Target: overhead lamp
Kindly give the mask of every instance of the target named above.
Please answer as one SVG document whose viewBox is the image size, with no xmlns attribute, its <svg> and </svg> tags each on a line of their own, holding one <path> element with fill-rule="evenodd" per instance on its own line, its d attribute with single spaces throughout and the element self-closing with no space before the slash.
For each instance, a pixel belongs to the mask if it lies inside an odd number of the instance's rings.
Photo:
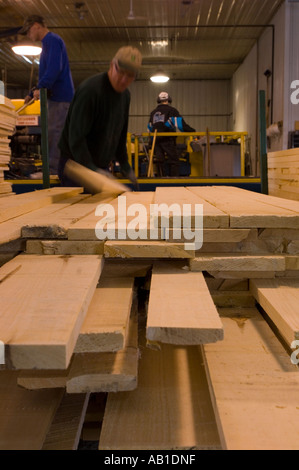
<svg viewBox="0 0 299 470">
<path fill-rule="evenodd" d="M 153 47 L 159 48 L 160 47 L 164 47 L 168 46 L 168 40 L 163 40 L 163 39 L 161 40 L 154 40 L 150 41 L 150 45 Z"/>
<path fill-rule="evenodd" d="M 12 49 L 15 54 L 23 56 L 36 56 L 40 54 L 42 50 L 43 49 L 39 46 L 34 45 L 29 42 L 20 42 L 11 47 L 13 48 Z"/>
<path fill-rule="evenodd" d="M 166 83 L 169 79 L 169 77 L 165 74 L 162 72 L 157 72 L 156 74 L 150 77 L 150 80 L 155 83 Z"/>
</svg>

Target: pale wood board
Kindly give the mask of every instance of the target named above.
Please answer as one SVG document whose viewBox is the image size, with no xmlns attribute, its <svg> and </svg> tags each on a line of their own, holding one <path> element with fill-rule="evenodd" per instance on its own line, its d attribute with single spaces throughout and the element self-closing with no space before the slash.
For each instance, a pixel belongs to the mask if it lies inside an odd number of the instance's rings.
<svg viewBox="0 0 299 470">
<path fill-rule="evenodd" d="M 208 202 L 229 215 L 229 223 L 231 228 L 270 228 L 274 227 L 283 228 L 299 228 L 299 213 L 293 211 L 286 208 L 276 206 L 256 198 L 252 192 L 244 190 L 236 191 L 237 188 L 218 186 L 220 187 L 190 187 L 189 190 L 200 197 L 205 198 Z"/>
<path fill-rule="evenodd" d="M 282 173 L 282 169 L 268 169 L 268 183 L 270 179 L 275 185 L 275 181 L 278 177 L 279 179 L 279 184 L 285 183 L 287 184 L 291 184 L 295 187 L 299 186 L 298 185 L 298 179 L 299 175 L 295 175 L 291 173 L 290 174 L 286 174 Z"/>
<path fill-rule="evenodd" d="M 83 192 L 83 188 L 66 188 L 54 187 L 54 188 L 38 190 L 32 192 L 19 194 L 12 197 L 4 198 L 0 198 L 0 223 L 36 209 L 43 207 L 57 201 L 77 195 Z"/>
<path fill-rule="evenodd" d="M 284 271 L 286 268 L 285 255 L 258 255 L 236 254 L 216 254 L 206 254 L 189 260 L 191 271 L 209 271 L 207 272 L 219 271 L 223 272 L 228 271 L 235 271 L 239 272 L 246 271 L 252 271 L 262 272 L 271 271 L 269 272 Z"/>
<path fill-rule="evenodd" d="M 104 247 L 104 256 L 107 258 L 111 257 L 116 258 L 189 258 L 193 258 L 195 254 L 194 250 L 185 249 L 185 243 L 178 243 L 162 241 L 146 241 L 140 240 L 132 241 L 106 241 Z"/>
<path fill-rule="evenodd" d="M 299 154 L 298 148 L 294 148 L 292 149 L 282 150 L 270 152 L 268 152 L 267 157 L 268 159 L 280 157 L 283 157 L 288 160 L 290 156 L 298 156 Z"/>
<path fill-rule="evenodd" d="M 11 193 L 12 191 L 12 185 L 10 183 L 6 182 L 0 182 L 0 192 L 3 196 L 3 194 Z"/>
<path fill-rule="evenodd" d="M 240 271 L 236 270 L 234 271 L 209 271 L 208 274 L 212 276 L 216 279 L 230 280 L 234 279 L 235 280 L 247 280 L 253 278 L 275 278 L 275 276 L 281 275 L 285 275 L 287 271 L 277 271 L 279 272 L 271 271 Z"/>
<path fill-rule="evenodd" d="M 79 394 L 73 395 L 65 394 L 53 420 L 42 447 L 42 450 L 55 450 L 59 451 L 64 450 L 77 450 L 83 425 L 90 394 Z"/>
<path fill-rule="evenodd" d="M 60 255 L 77 255 L 81 254 L 102 255 L 104 254 L 104 241 L 97 241 L 55 240 L 27 240 L 26 245 L 26 250 L 25 250 L 27 254 Z"/>
<path fill-rule="evenodd" d="M 1 306 L 0 321 L 1 340 L 6 344 L 6 365 L 21 369 L 33 368 L 46 369 L 65 369 L 68 365 L 74 349 L 82 324 L 102 270 L 103 260 L 101 256 L 86 255 L 68 256 L 19 255 L 1 268 L 6 276 L 0 285 Z M 8 264 L 12 274 L 7 276 Z"/>
<path fill-rule="evenodd" d="M 51 389 L 60 388 L 65 388 L 67 380 L 67 375 L 70 365 L 68 369 L 54 370 L 42 370 L 34 369 L 20 370 L 18 376 L 17 380 L 17 384 L 22 387 L 29 390 Z"/>
<path fill-rule="evenodd" d="M 225 329 L 224 341 L 218 344 L 204 345 L 203 349 L 209 384 L 222 445 L 224 449 L 233 450 L 298 450 L 299 420 L 298 394 L 299 380 L 298 368 L 291 363 L 289 356 L 267 323 L 255 309 L 247 309 L 222 310 L 221 316 Z"/>
<path fill-rule="evenodd" d="M 258 279 L 250 280 L 249 286 L 252 293 L 257 301 L 271 319 L 287 343 L 290 348 L 292 341 L 299 340 L 299 311 L 298 307 L 299 303 L 299 279 L 281 279 Z"/>
<path fill-rule="evenodd" d="M 122 337 L 125 336 L 125 340 L 122 344 L 122 349 L 119 348 L 120 340 L 116 346 L 111 342 L 112 346 L 110 350 L 108 346 L 104 347 L 98 347 L 97 350 L 110 351 L 117 351 L 115 352 L 98 352 L 74 353 L 68 370 L 27 370 L 19 372 L 18 381 L 19 385 L 32 390 L 47 388 L 65 387 L 68 393 L 74 394 L 90 392 L 92 393 L 131 390 L 135 389 L 137 385 L 138 355 L 137 319 L 136 312 L 136 302 L 134 302 L 130 318 L 126 318 L 126 324 L 123 328 L 129 333 L 122 332 Z M 106 328 L 105 331 L 115 331 L 112 326 Z M 106 319 L 107 326 L 110 320 Z"/>
<path fill-rule="evenodd" d="M 95 290 L 84 321 L 81 327 L 79 336 L 75 346 L 75 353 L 116 351 L 124 347 L 127 333 L 127 327 L 133 299 L 134 277 L 117 277 L 117 271 L 113 278 L 102 276 Z"/>
<path fill-rule="evenodd" d="M 71 240 L 97 240 L 99 235 L 97 235 L 95 229 L 99 223 L 103 230 L 108 223 L 115 231 L 115 239 L 127 239 L 129 230 L 140 232 L 149 229 L 150 211 L 150 207 L 153 201 L 154 192 L 144 192 L 127 192 L 110 201 L 107 201 L 109 213 L 99 211 L 97 216 L 95 210 L 87 216 L 83 218 L 69 228 L 67 237 Z M 105 235 L 102 239 L 108 239 L 109 237 Z M 130 229 L 130 224 L 134 225 Z M 130 216 L 130 210 L 133 213 Z"/>
<path fill-rule="evenodd" d="M 65 232 L 57 227 L 58 215 L 60 211 L 74 204 L 76 204 L 83 199 L 90 196 L 81 194 L 57 201 L 45 206 L 14 218 L 1 223 L 0 226 L 0 245 L 22 237 L 22 228 L 28 224 L 35 225 L 37 220 L 50 217 L 54 214 L 56 214 L 56 225 L 51 229 L 51 226 L 47 228 L 48 232 L 53 236 L 53 232 L 59 238 L 66 237 Z M 45 236 L 46 231 L 39 233 L 35 231 L 36 236 Z"/>
<path fill-rule="evenodd" d="M 62 208 L 58 211 L 47 214 L 46 213 L 42 216 L 37 214 L 37 217 L 31 216 L 26 225 L 23 225 L 22 230 L 22 236 L 26 238 L 67 238 L 68 234 L 68 229 L 79 220 L 91 213 L 94 213 L 98 204 L 109 203 L 114 197 L 108 197 L 102 194 L 99 194 L 92 196 L 86 194 L 75 202 L 77 203 Z"/>
<path fill-rule="evenodd" d="M 167 262 L 155 262 L 152 274 L 150 289 L 146 330 L 146 336 L 149 341 L 166 343 L 171 344 L 192 345 L 218 341 L 223 339 L 223 327 L 216 308 L 210 294 L 202 273 L 193 273 L 185 269 L 181 266 L 176 266 Z"/>
<path fill-rule="evenodd" d="M 279 238 L 280 239 L 286 238 L 285 239 L 287 240 L 287 244 L 294 240 L 299 240 L 299 230 L 293 229 L 282 229 L 276 228 L 278 229 L 265 229 L 259 232 L 258 238 L 261 239 L 266 239 L 266 240 Z"/>
<path fill-rule="evenodd" d="M 277 196 L 290 200 L 298 201 L 299 200 L 299 196 L 297 193 L 291 192 L 288 190 L 283 189 L 279 189 L 271 188 L 271 185 L 269 190 L 273 196 Z M 288 187 L 287 189 L 289 189 Z"/>
<path fill-rule="evenodd" d="M 244 291 L 239 292 L 237 291 L 211 291 L 211 294 L 213 301 L 217 308 L 221 307 L 222 308 L 246 307 L 255 307 L 255 300 L 253 296 L 250 292 Z"/>
<path fill-rule="evenodd" d="M 190 191 L 186 188 L 182 187 L 173 187 L 169 188 L 165 187 L 157 187 L 155 192 L 154 203 L 159 206 L 163 205 L 167 205 L 169 209 L 169 226 L 173 227 L 173 216 L 170 210 L 172 205 L 176 205 L 179 209 L 178 213 L 183 214 L 184 210 L 183 205 L 188 203 L 191 207 L 191 227 L 195 227 L 195 220 L 197 215 L 196 204 L 203 205 L 203 228 L 227 228 L 229 225 L 229 216 L 221 210 L 213 206 L 202 197 L 197 194 Z M 161 215 L 158 216 L 157 224 L 161 227 Z"/>
<path fill-rule="evenodd" d="M 83 353 L 75 354 L 67 378 L 66 389 L 68 393 L 81 393 L 90 392 L 92 393 L 130 391 L 136 389 L 137 385 L 138 363 L 138 320 L 135 305 L 132 309 L 132 314 L 127 321 L 128 325 L 128 333 L 126 337 L 126 341 L 123 349 L 116 352 L 92 353 Z"/>
<path fill-rule="evenodd" d="M 2 370 L 0 374 L 0 413 L 1 417 L 0 422 L 0 450 L 41 450 L 47 433 L 64 393 L 63 389 L 35 391 L 24 390 L 17 385 L 17 371 L 8 371 Z"/>
<path fill-rule="evenodd" d="M 284 246 L 281 241 L 277 243 L 277 241 L 269 240 L 266 239 L 262 240 L 256 239 L 258 240 L 246 240 L 242 242 L 232 243 L 228 242 L 208 243 L 204 243 L 200 249 L 195 250 L 195 257 L 200 256 L 204 254 L 211 254 L 209 255 L 218 254 L 216 255 L 225 254 L 231 254 L 238 255 L 236 254 L 251 255 L 258 255 L 262 256 L 268 254 L 268 255 L 275 254 L 281 254 L 283 250 Z"/>
<path fill-rule="evenodd" d="M 299 270 L 299 257 L 296 253 L 296 255 L 291 255 L 287 254 L 285 258 L 286 264 L 286 270 L 293 271 L 295 272 Z"/>
<path fill-rule="evenodd" d="M 264 194 L 260 193 L 235 187 L 230 187 L 228 191 L 232 194 L 235 194 L 236 197 L 249 198 L 254 201 L 258 201 L 262 203 L 267 205 L 272 206 L 278 209 L 284 209 L 291 210 L 296 217 L 299 213 L 299 202 L 295 201 L 290 201 L 286 200 L 282 197 L 278 197 Z"/>
<path fill-rule="evenodd" d="M 197 346 L 183 347 L 163 344 L 159 351 L 145 347 L 144 340 L 140 344 L 140 354 L 137 389 L 130 392 L 109 393 L 103 421 L 99 444 L 99 450 L 157 450 L 220 449 L 219 440 L 202 362 L 202 357 Z"/>
<path fill-rule="evenodd" d="M 128 187 L 122 184 L 111 174 L 108 176 L 104 175 L 101 173 L 92 170 L 81 164 L 69 158 L 66 162 L 64 169 L 64 174 L 71 180 L 75 182 L 79 186 L 83 186 L 88 193 L 93 194 L 104 193 L 113 195 L 117 195 L 129 191 Z"/>
<path fill-rule="evenodd" d="M 210 243 L 236 243 L 244 241 L 248 238 L 253 239 L 257 238 L 257 229 L 225 229 L 217 228 L 215 229 L 192 229 L 192 234 L 194 234 L 194 238 L 199 241 L 202 237 L 203 244 Z M 159 238 L 174 242 L 190 242 L 190 236 L 188 232 L 188 239 L 183 228 L 180 232 L 180 234 L 171 228 L 169 230 L 161 231 L 159 233 Z"/>
</svg>

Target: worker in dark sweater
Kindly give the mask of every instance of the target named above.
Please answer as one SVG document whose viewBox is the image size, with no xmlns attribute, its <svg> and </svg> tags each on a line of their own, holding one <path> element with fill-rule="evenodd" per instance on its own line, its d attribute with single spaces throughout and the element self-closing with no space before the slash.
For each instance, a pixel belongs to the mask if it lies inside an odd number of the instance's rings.
<svg viewBox="0 0 299 470">
<path fill-rule="evenodd" d="M 157 99 L 158 106 L 151 112 L 148 125 L 148 130 L 151 132 L 157 130 L 157 132 L 195 132 L 195 130 L 187 124 L 177 109 L 171 106 L 172 99 L 167 92 L 161 92 Z M 176 136 L 159 136 L 156 138 L 155 149 L 156 163 L 158 168 L 159 176 L 164 176 L 164 168 L 165 156 L 167 156 L 170 167 L 170 176 L 174 177 L 179 176 L 179 155 L 176 144 Z"/>
<path fill-rule="evenodd" d="M 33 97 L 37 101 L 40 97 L 40 89 L 43 88 L 47 89 L 48 100 L 48 133 L 49 155 L 49 164 L 50 174 L 58 175 L 59 151 L 58 144 L 70 103 L 74 95 L 74 86 L 70 69 L 66 47 L 64 42 L 60 36 L 49 31 L 43 18 L 38 15 L 31 15 L 25 20 L 24 24 L 19 33 L 27 36 L 33 41 L 41 41 L 42 45 L 42 51 L 40 56 L 39 75 L 37 86 L 33 88 L 25 99 L 25 103 L 29 102 Z M 32 178 L 42 177 L 42 174 L 33 174 Z"/>
<path fill-rule="evenodd" d="M 64 167 L 67 160 L 72 159 L 84 166 L 94 171 L 107 170 L 112 161 L 118 161 L 123 176 L 131 180 L 137 186 L 137 178 L 128 162 L 127 147 L 127 135 L 130 98 L 129 86 L 134 80 L 141 66 L 142 59 L 139 50 L 126 46 L 119 49 L 112 61 L 108 71 L 91 77 L 86 80 L 77 88 L 74 98 L 71 103 L 59 145 L 61 152 L 59 171 L 59 175 L 62 185 L 71 186 L 73 182 L 68 179 L 64 173 Z"/>
</svg>

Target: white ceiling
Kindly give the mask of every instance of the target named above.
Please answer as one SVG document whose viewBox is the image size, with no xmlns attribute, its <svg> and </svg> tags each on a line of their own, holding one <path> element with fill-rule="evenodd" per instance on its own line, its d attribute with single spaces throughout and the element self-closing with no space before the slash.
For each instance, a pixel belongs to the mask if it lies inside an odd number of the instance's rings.
<svg viewBox="0 0 299 470">
<path fill-rule="evenodd" d="M 139 79 L 149 79 L 150 75 L 160 69 L 168 73 L 172 79 L 230 79 L 247 54 L 285 0 L 85 0 L 81 2 L 45 0 L 0 0 L 0 68 L 3 80 L 10 86 L 27 88 L 29 82 L 31 67 L 24 59 L 15 55 L 11 50 L 11 44 L 20 37 L 17 32 L 29 14 L 38 14 L 44 17 L 50 30 L 60 35 L 66 43 L 75 86 L 88 76 L 106 70 L 116 50 L 123 45 L 129 44 L 138 47 L 143 55 L 143 67 Z M 37 64 L 33 73 L 37 74 Z"/>
</svg>

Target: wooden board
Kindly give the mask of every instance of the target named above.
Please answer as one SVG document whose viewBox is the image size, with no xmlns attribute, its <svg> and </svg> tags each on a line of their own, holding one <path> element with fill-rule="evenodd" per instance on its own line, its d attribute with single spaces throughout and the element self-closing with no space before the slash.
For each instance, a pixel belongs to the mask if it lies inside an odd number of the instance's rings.
<svg viewBox="0 0 299 470">
<path fill-rule="evenodd" d="M 0 199 L 0 223 L 18 216 L 40 208 L 50 204 L 76 195 L 84 191 L 82 188 L 66 188 L 54 187 L 54 188 L 39 190 L 27 193 L 20 194 Z"/>
<path fill-rule="evenodd" d="M 195 256 L 194 250 L 185 249 L 185 243 L 177 243 L 162 241 L 139 241 L 106 241 L 104 247 L 104 256 L 107 258 L 111 257 L 116 258 L 187 258 L 191 258 Z"/>
<path fill-rule="evenodd" d="M 274 207 L 280 209 L 278 208 L 284 209 L 291 210 L 296 217 L 299 213 L 299 202 L 286 200 L 285 198 L 260 193 L 235 187 L 230 187 L 229 189 L 230 193 L 235 195 L 237 197 L 242 197 L 242 199 L 247 198 L 253 201 L 257 201 Z"/>
<path fill-rule="evenodd" d="M 250 280 L 250 289 L 256 300 L 266 312 L 273 322 L 287 343 L 290 348 L 293 340 L 299 340 L 299 312 L 298 308 L 299 302 L 299 279 L 283 279 L 258 279 Z"/>
<path fill-rule="evenodd" d="M 225 228 L 229 226 L 229 218 L 227 214 L 220 209 L 209 203 L 205 198 L 193 193 L 186 188 L 176 187 L 167 188 L 157 187 L 155 193 L 154 204 L 160 205 L 167 205 L 169 210 L 173 204 L 179 207 L 178 214 L 184 214 L 184 204 L 187 204 L 191 206 L 191 227 L 195 227 L 195 220 L 197 213 L 195 208 L 197 204 L 203 206 L 203 228 Z M 169 215 L 170 227 L 173 226 L 173 216 L 171 211 Z M 161 216 L 159 214 L 157 223 L 161 226 Z"/>
<path fill-rule="evenodd" d="M 115 272 L 115 277 L 111 278 L 102 276 L 95 290 L 79 335 L 75 348 L 75 352 L 79 353 L 90 352 L 108 352 L 120 350 L 124 347 L 127 333 L 127 327 L 131 309 L 133 297 L 134 277 L 117 277 Z"/>
<path fill-rule="evenodd" d="M 74 224 L 69 228 L 68 237 L 71 240 L 102 240 L 111 239 L 120 240 L 130 239 L 130 229 L 133 237 L 135 231 L 140 232 L 141 237 L 145 230 L 145 236 L 147 239 L 147 229 L 149 229 L 150 213 L 150 207 L 153 201 L 154 196 L 154 192 L 128 192 L 108 202 L 107 213 L 103 210 L 98 212 L 94 211 Z M 105 233 L 101 236 L 95 231 L 99 223 L 103 232 L 107 231 L 107 224 L 110 224 L 109 228 L 114 229 L 114 237 L 112 238 Z M 134 224 L 131 229 L 130 224 Z M 132 223 L 136 220 L 136 224 Z"/>
<path fill-rule="evenodd" d="M 220 449 L 219 440 L 202 363 L 202 357 L 197 346 L 181 347 L 163 344 L 159 351 L 147 348 L 142 341 L 140 348 L 140 356 L 137 389 L 130 392 L 109 393 L 100 437 L 99 450 L 175 450 Z"/>
<path fill-rule="evenodd" d="M 78 448 L 82 428 L 89 399 L 90 394 L 79 394 L 73 395 L 65 394 L 52 422 L 42 447 L 42 450 L 54 450 L 58 451 L 65 450 L 77 450 Z"/>
<path fill-rule="evenodd" d="M 150 291 L 146 331 L 146 336 L 149 341 L 160 342 L 171 344 L 192 345 L 218 341 L 223 339 L 223 327 L 217 311 L 210 294 L 202 273 L 194 273 L 182 268 L 183 266 L 177 267 L 170 263 L 156 262 L 153 268 Z"/>
<path fill-rule="evenodd" d="M 20 370 L 18 376 L 17 381 L 18 385 L 26 389 L 31 390 L 50 389 L 61 388 L 65 389 L 66 386 L 68 369 L 67 370 L 61 369 L 63 370 L 46 370 L 34 369 Z"/>
<path fill-rule="evenodd" d="M 291 363 L 290 358 L 277 338 L 261 315 L 254 309 L 234 309 L 228 311 L 224 309 L 221 315 L 225 332 L 224 340 L 220 344 L 203 345 L 206 368 L 208 375 L 210 390 L 223 448 L 230 450 L 298 450 L 299 420 L 298 395 L 299 379 L 298 368 Z"/>
<path fill-rule="evenodd" d="M 0 226 L 0 244 L 4 244 L 22 237 L 22 230 L 23 226 L 30 224 L 36 224 L 37 220 L 45 218 L 50 218 L 53 213 L 56 213 L 71 205 L 76 204 L 83 199 L 86 198 L 86 195 L 78 195 L 54 202 L 47 205 L 38 209 L 35 209 L 27 213 L 18 216 L 14 218 L 1 223 Z M 58 237 L 61 238 L 64 236 L 62 231 L 58 232 L 55 228 L 51 230 L 48 227 L 48 232 L 52 233 L 54 230 Z M 57 222 L 58 218 L 56 214 L 56 222 L 55 227 L 57 226 Z"/>
<path fill-rule="evenodd" d="M 64 394 L 63 389 L 36 391 L 25 390 L 17 385 L 17 371 L 2 371 L 0 373 L 0 412 L 1 416 L 0 423 L 0 450 L 41 450 L 49 428 Z"/>
<path fill-rule="evenodd" d="M 78 393 L 93 392 L 91 393 L 130 391 L 136 389 L 138 380 L 137 376 L 138 372 L 138 320 L 136 311 L 133 307 L 131 316 L 128 320 L 128 332 L 125 344 L 123 349 L 116 352 L 96 353 L 81 353 L 75 354 L 67 378 L 66 389 L 68 393 Z"/>
<path fill-rule="evenodd" d="M 283 198 L 299 201 L 299 175 L 298 171 L 299 157 L 299 153 L 297 148 L 274 152 L 269 152 L 267 156 L 268 164 L 267 162 L 268 172 L 268 180 L 269 194 Z"/>
<path fill-rule="evenodd" d="M 251 240 L 257 238 L 257 229 L 223 229 L 219 228 L 213 229 L 193 229 L 185 234 L 184 228 L 179 233 L 171 228 L 169 230 L 159 231 L 159 239 L 162 239 L 178 243 L 179 242 L 186 242 L 190 243 L 192 240 L 202 240 L 203 244 L 212 243 L 219 243 L 223 244 L 232 243 L 236 243 L 244 241 L 248 238 Z"/>
<path fill-rule="evenodd" d="M 81 254 L 102 255 L 104 254 L 104 241 L 93 241 L 59 240 L 26 240 L 26 248 L 25 250 L 27 254 L 60 255 L 77 255 Z"/>
<path fill-rule="evenodd" d="M 129 331 L 125 336 L 125 341 L 121 349 L 114 352 L 96 352 L 74 353 L 68 370 L 24 370 L 19 373 L 18 378 L 18 384 L 30 390 L 49 388 L 65 387 L 68 393 L 75 394 L 87 393 L 128 391 L 136 388 L 137 384 L 138 356 L 137 318 L 136 311 L 136 302 L 134 302 L 130 318 L 127 318 L 127 323 L 124 329 Z M 106 343 L 106 348 L 97 347 L 97 349 L 109 350 Z M 106 330 L 114 330 L 112 326 Z M 107 325 L 110 319 L 106 319 Z"/>
<path fill-rule="evenodd" d="M 0 277 L 3 268 L 4 277 L 0 285 L 1 306 L 0 321 L 1 340 L 6 344 L 6 364 L 10 367 L 25 369 L 29 368 L 50 369 L 65 369 L 68 365 L 72 354 L 86 313 L 102 269 L 103 257 L 90 255 L 66 256 L 59 256 L 19 255 L 0 269 Z M 6 272 L 10 267 L 10 273 Z"/>
<path fill-rule="evenodd" d="M 36 214 L 32 213 L 28 218 L 27 223 L 22 226 L 22 236 L 26 238 L 54 238 L 52 239 L 68 238 L 68 229 L 79 220 L 91 213 L 94 213 L 98 204 L 107 203 L 111 201 L 114 197 L 108 197 L 102 194 L 92 196 L 84 194 L 77 201 L 64 207 L 59 208 L 59 205 L 55 205 L 57 209 L 54 213 L 53 209 L 50 213 Z"/>
<path fill-rule="evenodd" d="M 80 186 L 84 187 L 87 192 L 91 194 L 103 193 L 115 195 L 121 194 L 127 191 L 130 191 L 128 187 L 122 184 L 114 178 L 111 173 L 111 177 L 108 177 L 96 171 L 91 170 L 84 166 L 73 160 L 69 159 L 65 165 L 64 172 L 66 176 Z"/>
<path fill-rule="evenodd" d="M 211 272 L 218 271 L 223 272 L 228 271 L 245 272 L 262 272 L 268 271 L 273 272 L 282 272 L 286 270 L 285 256 L 281 255 L 255 255 L 253 256 L 245 254 L 244 255 L 238 254 L 206 254 L 201 256 L 197 256 L 189 261 L 191 271 L 206 271 Z"/>
<path fill-rule="evenodd" d="M 264 199 L 262 201 L 253 196 L 253 192 L 243 190 L 235 191 L 239 188 L 225 187 L 190 187 L 189 190 L 193 193 L 203 198 L 208 202 L 229 215 L 230 225 L 231 228 L 269 228 L 273 227 L 284 228 L 299 228 L 299 213 L 280 206 L 276 206 L 271 203 L 267 203 Z"/>
</svg>

